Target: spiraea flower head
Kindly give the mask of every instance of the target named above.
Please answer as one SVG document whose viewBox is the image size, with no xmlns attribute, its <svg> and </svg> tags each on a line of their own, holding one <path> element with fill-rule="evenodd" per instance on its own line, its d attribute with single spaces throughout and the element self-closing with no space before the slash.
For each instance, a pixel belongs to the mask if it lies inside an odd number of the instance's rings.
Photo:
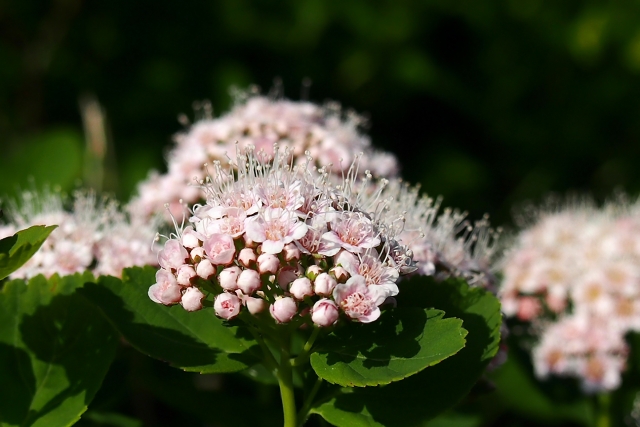
<svg viewBox="0 0 640 427">
<path fill-rule="evenodd" d="M 631 331 L 640 332 L 640 203 L 631 203 L 621 198 L 599 209 L 588 201 L 574 201 L 568 204 L 550 201 L 548 206 L 521 219 L 522 231 L 514 239 L 502 262 L 504 280 L 500 294 L 504 313 L 531 325 L 530 332 L 539 339 L 532 351 L 537 374 L 542 378 L 550 374 L 577 377 L 586 391 L 595 392 L 614 389 L 619 386 L 628 351 L 624 336 Z"/>
<path fill-rule="evenodd" d="M 238 151 L 233 162 L 227 165 L 218 162 L 208 165 L 208 176 L 200 182 L 206 204 L 192 206 L 189 226 L 176 226 L 176 232 L 168 237 L 158 256 L 161 269 L 148 294 L 153 301 L 167 305 L 180 303 L 188 310 L 212 304 L 219 317 L 230 320 L 244 312 L 264 318 L 263 313 L 268 312 L 275 323 L 305 322 L 327 327 L 336 323 L 341 315 L 345 320 L 372 322 L 380 316 L 380 305 L 388 298 L 398 294 L 397 281 L 405 266 L 412 263 L 409 248 L 399 244 L 397 218 L 384 207 L 385 200 L 366 199 L 359 194 L 371 179 L 359 180 L 355 162 L 341 180 L 330 178 L 326 169 L 313 170 L 315 162 L 308 153 L 305 164 L 297 165 L 292 161 L 289 148 L 274 146 L 269 163 L 264 163 L 254 147 Z M 193 288 L 199 289 L 207 303 L 195 299 Z"/>
<path fill-rule="evenodd" d="M 351 111 L 345 111 L 336 103 L 329 103 L 321 106 L 310 102 L 298 102 L 279 97 L 262 96 L 253 91 L 236 93 L 234 106 L 228 113 L 213 119 L 210 107 L 206 107 L 201 118 L 175 137 L 175 145 L 168 155 L 168 172 L 164 174 L 152 173 L 147 180 L 139 185 L 138 196 L 130 203 L 130 211 L 145 218 L 164 211 L 163 206 L 169 202 L 171 213 L 177 218 L 181 217 L 184 210 L 184 202 L 193 203 L 201 201 L 201 193 L 194 183 L 194 178 L 201 181 L 206 175 L 202 168 L 203 163 L 235 161 L 237 145 L 241 151 L 254 146 L 257 159 L 263 163 L 272 162 L 275 156 L 274 144 L 287 149 L 290 157 L 287 161 L 297 165 L 306 163 L 307 153 L 315 159 L 315 166 L 324 165 L 327 171 L 339 175 L 353 163 L 358 153 L 364 153 L 359 160 L 362 170 L 370 169 L 378 176 L 397 176 L 398 164 L 394 155 L 373 150 L 368 137 L 361 132 L 365 119 Z M 303 200 L 311 201 L 301 193 L 314 190 L 314 186 L 303 188 L 303 182 L 295 181 L 282 186 L 266 186 L 257 192 L 238 197 L 258 197 L 268 206 L 290 210 L 291 206 Z M 303 210 L 307 206 L 297 206 Z"/>
<path fill-rule="evenodd" d="M 121 276 L 123 269 L 127 267 L 149 265 L 157 265 L 156 256 L 152 248 L 157 226 L 153 221 L 140 222 L 130 221 L 127 215 L 121 211 L 115 201 L 97 197 L 94 193 L 77 191 L 69 202 L 61 193 L 46 189 L 42 191 L 24 191 L 19 199 L 11 202 L 6 211 L 9 223 L 0 229 L 0 237 L 5 237 L 19 230 L 35 225 L 58 225 L 39 250 L 24 266 L 12 273 L 11 278 L 30 278 L 39 274 L 49 277 L 56 273 L 66 275 L 90 270 L 97 275 L 106 275 Z"/>
</svg>

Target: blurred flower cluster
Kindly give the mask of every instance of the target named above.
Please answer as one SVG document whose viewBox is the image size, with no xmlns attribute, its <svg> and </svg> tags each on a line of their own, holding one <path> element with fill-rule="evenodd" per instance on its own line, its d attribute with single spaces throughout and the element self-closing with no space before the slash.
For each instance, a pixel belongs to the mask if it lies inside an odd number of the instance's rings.
<svg viewBox="0 0 640 427">
<path fill-rule="evenodd" d="M 126 214 L 122 212 L 115 201 L 100 198 L 90 192 L 75 192 L 71 201 L 70 209 L 66 209 L 66 198 L 58 192 L 46 190 L 40 192 L 34 191 L 24 191 L 19 199 L 12 202 L 6 211 L 7 223 L 0 225 L 0 238 L 7 237 L 22 229 L 38 224 L 47 225 L 54 224 L 58 226 L 44 243 L 40 250 L 23 266 L 12 274 L 10 278 L 30 278 L 40 274 L 49 277 L 56 273 L 66 275 L 90 271 L 96 275 L 112 275 L 120 278 L 123 268 L 134 266 L 157 265 L 157 256 L 152 247 L 158 224 L 155 220 L 145 221 L 130 220 Z"/>
<path fill-rule="evenodd" d="M 532 351 L 536 373 L 543 378 L 551 374 L 579 378 L 585 391 L 592 392 L 615 389 L 619 386 L 627 355 L 629 351 L 624 337 L 627 332 L 640 330 L 640 204 L 620 200 L 600 210 L 587 203 L 575 203 L 567 207 L 539 212 L 532 224 L 518 235 L 503 262 L 504 280 L 501 295 L 504 314 L 532 324 L 531 331 L 539 339 Z"/>
<path fill-rule="evenodd" d="M 380 315 L 380 305 L 398 293 L 397 281 L 400 274 L 414 270 L 410 251 L 395 240 L 404 225 L 403 217 L 387 209 L 387 201 L 374 195 L 360 196 L 367 191 L 372 175 L 358 178 L 356 161 L 337 185 L 326 167 L 315 169 L 315 161 L 308 150 L 303 164 L 292 165 L 290 147 L 275 147 L 267 163 L 262 157 L 264 153 L 251 146 L 239 151 L 229 166 L 214 162 L 203 185 L 206 205 L 194 205 L 189 227 L 176 226 L 176 233 L 167 240 L 159 254 L 160 269 L 156 275 L 157 283 L 150 287 L 149 296 L 153 301 L 167 305 L 179 303 L 188 311 L 201 310 L 208 299 L 219 317 L 231 319 L 239 315 L 243 306 L 254 316 L 268 311 L 277 323 L 310 320 L 318 326 L 331 326 L 338 320 L 339 315 L 365 323 L 375 321 Z"/>
</svg>

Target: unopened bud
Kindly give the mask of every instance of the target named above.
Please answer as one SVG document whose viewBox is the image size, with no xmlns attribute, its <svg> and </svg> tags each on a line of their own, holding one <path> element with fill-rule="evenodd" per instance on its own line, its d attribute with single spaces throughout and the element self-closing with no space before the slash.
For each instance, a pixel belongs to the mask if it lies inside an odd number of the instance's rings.
<svg viewBox="0 0 640 427">
<path fill-rule="evenodd" d="M 294 299 L 289 297 L 283 297 L 276 300 L 270 307 L 270 313 L 273 318 L 279 323 L 288 323 L 293 317 L 297 312 L 297 305 Z"/>
<path fill-rule="evenodd" d="M 241 273 L 241 269 L 237 266 L 233 266 L 224 269 L 220 273 L 218 277 L 219 282 L 221 287 L 226 290 L 231 291 L 238 289 L 237 282 L 238 277 Z"/>
<path fill-rule="evenodd" d="M 280 266 L 280 262 L 276 256 L 271 254 L 263 253 L 257 259 L 258 267 L 260 274 L 270 273 L 275 274 L 278 270 Z"/>
<path fill-rule="evenodd" d="M 195 263 L 199 263 L 205 256 L 205 252 L 203 247 L 196 247 L 190 250 L 190 257 L 193 262 Z"/>
<path fill-rule="evenodd" d="M 312 281 L 322 272 L 322 270 L 319 266 L 315 265 L 312 265 L 307 268 L 305 275 Z"/>
<path fill-rule="evenodd" d="M 195 231 L 190 227 L 187 227 L 182 233 L 181 242 L 184 247 L 188 249 L 199 247 L 202 241 L 204 241 L 204 236 L 201 234 Z"/>
<path fill-rule="evenodd" d="M 320 273 L 316 278 L 314 282 L 314 290 L 316 294 L 323 296 L 328 296 L 332 294 L 333 290 L 337 284 L 336 279 L 330 275 L 326 273 Z"/>
<path fill-rule="evenodd" d="M 311 281 L 307 277 L 303 277 L 295 280 L 291 284 L 289 288 L 289 292 L 298 300 L 303 300 L 307 296 L 313 296 L 313 291 Z"/>
<path fill-rule="evenodd" d="M 176 274 L 177 278 L 177 283 L 182 286 L 191 286 L 191 278 L 196 277 L 196 272 L 192 266 L 186 264 L 181 266 L 177 270 Z"/>
<path fill-rule="evenodd" d="M 311 320 L 317 325 L 321 327 L 327 327 L 333 325 L 337 321 L 339 316 L 339 312 L 337 304 L 333 301 L 325 298 L 318 301 L 313 305 Z"/>
<path fill-rule="evenodd" d="M 253 249 L 249 248 L 244 248 L 239 252 L 238 256 L 238 260 L 243 267 L 249 268 L 253 268 L 256 263 L 257 257 Z"/>
<path fill-rule="evenodd" d="M 214 304 L 214 308 L 216 315 L 224 319 L 229 320 L 237 316 L 241 308 L 241 304 L 240 300 L 236 295 L 224 292 L 216 297 Z"/>
<path fill-rule="evenodd" d="M 182 296 L 181 303 L 184 309 L 188 311 L 197 311 L 202 309 L 202 298 L 204 298 L 204 294 L 196 287 L 191 287 L 186 289 L 186 290 Z"/>
<path fill-rule="evenodd" d="M 238 277 L 237 281 L 237 285 L 240 290 L 246 295 L 250 295 L 261 287 L 260 277 L 257 271 L 253 270 L 243 270 Z"/>
<path fill-rule="evenodd" d="M 202 259 L 198 264 L 196 268 L 196 272 L 198 276 L 202 278 L 207 279 L 214 275 L 216 270 L 208 259 Z"/>
<path fill-rule="evenodd" d="M 341 266 L 337 266 L 330 270 L 330 272 L 335 278 L 338 283 L 346 283 L 349 277 L 349 273 L 342 267 Z"/>
<path fill-rule="evenodd" d="M 255 315 L 262 312 L 266 309 L 267 305 L 266 301 L 264 299 L 260 298 L 249 297 L 245 297 L 245 304 L 247 308 L 252 315 Z"/>
<path fill-rule="evenodd" d="M 301 255 L 300 252 L 299 248 L 293 243 L 289 243 L 284 246 L 283 253 L 285 261 L 299 260 Z"/>
</svg>

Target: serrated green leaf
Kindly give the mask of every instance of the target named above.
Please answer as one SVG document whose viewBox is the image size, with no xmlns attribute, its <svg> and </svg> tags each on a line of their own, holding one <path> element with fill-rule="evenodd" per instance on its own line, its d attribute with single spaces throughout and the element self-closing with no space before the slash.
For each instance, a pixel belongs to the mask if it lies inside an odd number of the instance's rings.
<svg viewBox="0 0 640 427">
<path fill-rule="evenodd" d="M 466 347 L 455 355 L 404 380 L 380 387 L 359 389 L 343 388 L 335 391 L 313 407 L 311 412 L 319 414 L 328 422 L 338 426 L 361 427 L 383 426 L 390 427 L 406 427 L 419 425 L 451 407 L 465 396 L 480 377 L 499 348 L 501 319 L 499 300 L 483 289 L 471 288 L 461 280 L 450 280 L 440 283 L 425 277 L 415 277 L 410 280 L 401 283 L 398 306 L 434 307 L 444 310 L 447 316 L 454 316 L 463 320 L 463 325 L 468 331 Z"/>
<path fill-rule="evenodd" d="M 87 280 L 91 280 L 91 275 L 77 275 L 60 278 L 56 276 L 48 280 L 41 276 L 36 277 L 27 283 L 21 280 L 9 281 L 0 292 L 0 404 L 0 425 L 41 427 L 52 426 L 69 426 L 78 420 L 99 388 L 114 356 L 117 339 L 115 332 L 105 320 L 96 315 L 92 304 L 74 291 Z"/>
<path fill-rule="evenodd" d="M 88 284 L 81 292 L 90 299 L 131 345 L 143 353 L 155 358 L 166 361 L 172 365 L 187 371 L 206 373 L 219 373 L 240 371 L 261 361 L 259 347 L 243 328 L 235 326 L 229 326 L 216 316 L 213 309 L 205 308 L 196 312 L 188 312 L 179 305 L 168 307 L 152 302 L 148 296 L 148 289 L 155 281 L 155 269 L 148 267 L 124 269 L 122 280 L 112 277 L 100 277 L 97 284 Z"/>
<path fill-rule="evenodd" d="M 5 278 L 25 264 L 37 251 L 57 225 L 47 226 L 37 225 L 18 232 L 12 236 L 0 240 L 0 280 Z"/>
<path fill-rule="evenodd" d="M 443 311 L 408 307 L 385 311 L 375 323 L 365 324 L 353 322 L 338 329 L 319 343 L 320 349 L 311 355 L 311 364 L 318 376 L 332 383 L 350 387 L 377 386 L 401 380 L 443 360 L 464 348 L 466 331 L 462 327 L 462 321 L 454 318 L 443 319 Z"/>
</svg>

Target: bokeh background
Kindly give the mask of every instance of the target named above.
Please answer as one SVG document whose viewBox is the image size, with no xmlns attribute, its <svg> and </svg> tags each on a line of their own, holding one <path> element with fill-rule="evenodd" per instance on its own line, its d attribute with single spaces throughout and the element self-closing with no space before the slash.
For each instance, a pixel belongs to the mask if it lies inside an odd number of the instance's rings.
<svg viewBox="0 0 640 427">
<path fill-rule="evenodd" d="M 478 2 L 473 0 L 389 1 L 356 0 L 333 2 L 318 0 L 257 1 L 253 0 L 175 2 L 162 0 L 152 2 L 57 0 L 38 1 L 4 0 L 0 5 L 0 194 L 14 194 L 18 185 L 28 186 L 28 176 L 70 189 L 90 173 L 80 107 L 96 99 L 107 116 L 108 143 L 103 181 L 94 183 L 125 201 L 150 168 L 163 169 L 163 159 L 173 134 L 183 128 L 176 119 L 181 112 L 193 117 L 192 102 L 209 98 L 218 115 L 230 106 L 229 86 L 258 85 L 267 93 L 279 77 L 287 97 L 300 100 L 305 78 L 312 81 L 307 97 L 314 101 L 335 100 L 369 117 L 373 144 L 399 155 L 406 180 L 420 184 L 430 195 L 443 194 L 446 204 L 469 210 L 474 217 L 490 212 L 494 223 L 509 223 L 512 207 L 526 200 L 539 201 L 549 192 L 589 192 L 601 201 L 617 189 L 634 194 L 640 189 L 640 39 L 640 4 L 633 2 L 510 0 Z"/>
</svg>

